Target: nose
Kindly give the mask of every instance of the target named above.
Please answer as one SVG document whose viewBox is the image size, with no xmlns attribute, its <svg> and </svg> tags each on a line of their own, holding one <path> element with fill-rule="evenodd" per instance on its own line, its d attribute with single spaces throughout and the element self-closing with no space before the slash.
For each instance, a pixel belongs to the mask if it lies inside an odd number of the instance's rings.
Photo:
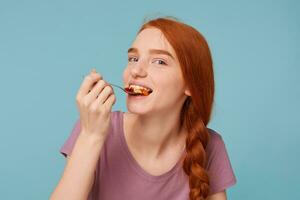
<svg viewBox="0 0 300 200">
<path fill-rule="evenodd" d="M 147 72 L 146 67 L 145 65 L 141 63 L 139 63 L 135 64 L 135 65 L 131 67 L 130 74 L 133 75 L 131 76 L 135 78 L 140 77 L 145 77 L 147 76 Z"/>
</svg>

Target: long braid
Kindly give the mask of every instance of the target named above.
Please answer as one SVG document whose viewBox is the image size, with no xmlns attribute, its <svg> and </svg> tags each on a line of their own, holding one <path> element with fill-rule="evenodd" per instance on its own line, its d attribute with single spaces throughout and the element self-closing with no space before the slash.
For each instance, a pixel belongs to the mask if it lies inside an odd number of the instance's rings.
<svg viewBox="0 0 300 200">
<path fill-rule="evenodd" d="M 206 157 L 205 148 L 209 140 L 209 134 L 203 122 L 199 116 L 195 111 L 190 98 L 188 98 L 185 102 L 183 106 L 182 121 L 183 125 L 187 128 L 188 134 L 186 140 L 186 151 L 187 153 L 183 164 L 183 168 L 185 172 L 189 177 L 190 194 L 189 194 L 190 200 L 205 200 L 209 193 L 209 177 L 207 172 L 204 168 L 206 164 Z"/>
</svg>

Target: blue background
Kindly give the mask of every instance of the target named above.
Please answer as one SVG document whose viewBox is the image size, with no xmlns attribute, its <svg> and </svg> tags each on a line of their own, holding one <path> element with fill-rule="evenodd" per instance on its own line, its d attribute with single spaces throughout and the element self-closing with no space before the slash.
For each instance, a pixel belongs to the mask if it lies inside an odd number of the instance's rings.
<svg viewBox="0 0 300 200">
<path fill-rule="evenodd" d="M 0 0 L 0 87 L 1 95 L 0 111 L 1 135 L 0 150 L 1 154 L 0 175 L 0 199 L 28 199 L 33 200 L 48 199 L 63 173 L 65 161 L 59 150 L 71 131 L 73 125 L 79 114 L 76 107 L 75 96 L 84 76 L 94 67 L 103 75 L 106 80 L 118 84 L 122 84 L 122 73 L 127 61 L 127 51 L 144 19 L 165 15 L 171 15 L 195 27 L 206 37 L 213 55 L 216 83 L 216 100 L 212 120 L 209 126 L 217 131 L 223 136 L 238 183 L 227 191 L 229 199 L 270 199 L 274 200 L 291 199 L 300 199 L 299 186 L 300 170 L 299 149 L 299 99 L 300 95 L 299 80 L 300 71 L 299 67 L 300 1 L 199 1 L 114 1 L 80 1 L 62 0 L 40 1 L 6 1 Z M 121 91 L 116 89 L 117 101 L 112 110 L 126 110 L 125 96 Z"/>
</svg>

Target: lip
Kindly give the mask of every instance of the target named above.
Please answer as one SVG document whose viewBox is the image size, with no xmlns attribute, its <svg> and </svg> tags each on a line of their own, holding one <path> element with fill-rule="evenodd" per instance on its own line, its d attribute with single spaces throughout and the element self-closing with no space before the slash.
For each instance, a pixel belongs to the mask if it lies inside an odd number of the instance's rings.
<svg viewBox="0 0 300 200">
<path fill-rule="evenodd" d="M 147 97 L 149 97 L 149 94 L 148 96 L 144 96 L 140 95 L 138 96 L 128 95 L 128 98 L 139 99 L 143 99 Z"/>
</svg>

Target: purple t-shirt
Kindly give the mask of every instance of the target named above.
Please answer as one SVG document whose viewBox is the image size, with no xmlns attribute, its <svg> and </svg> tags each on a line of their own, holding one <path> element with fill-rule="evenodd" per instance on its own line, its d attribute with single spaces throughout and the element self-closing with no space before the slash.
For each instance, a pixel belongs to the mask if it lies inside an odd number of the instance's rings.
<svg viewBox="0 0 300 200">
<path fill-rule="evenodd" d="M 189 192 L 188 177 L 184 172 L 180 161 L 169 171 L 159 176 L 154 176 L 145 171 L 134 158 L 129 149 L 126 142 L 123 129 L 123 111 L 113 111 L 111 115 L 111 125 L 108 130 L 109 132 L 101 152 L 96 169 L 95 177 L 93 185 L 89 195 L 89 200 L 118 200 L 122 199 L 131 200 L 165 200 L 169 199 L 176 200 L 188 200 Z M 216 193 L 228 188 L 236 183 L 236 179 L 222 138 L 219 134 L 211 129 L 208 129 L 211 135 L 211 139 L 206 147 L 206 151 L 208 160 L 206 169 L 207 168 L 210 179 L 211 194 Z M 79 118 L 76 122 L 70 135 L 59 151 L 65 156 L 70 155 L 81 129 Z"/>
</svg>

